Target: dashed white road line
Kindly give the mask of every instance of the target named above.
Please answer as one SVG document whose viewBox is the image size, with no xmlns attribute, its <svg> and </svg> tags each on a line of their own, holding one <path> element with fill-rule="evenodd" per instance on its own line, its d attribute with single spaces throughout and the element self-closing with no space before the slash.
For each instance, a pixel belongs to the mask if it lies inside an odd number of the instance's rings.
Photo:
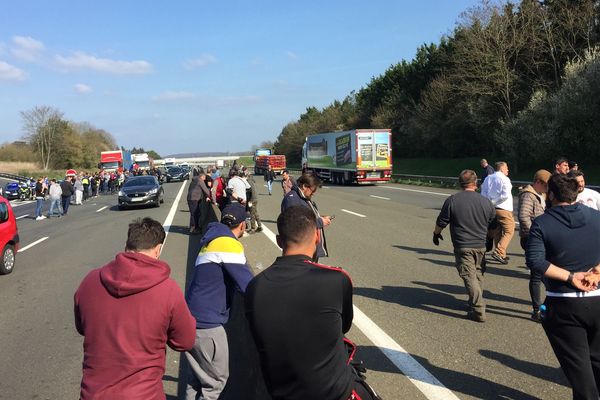
<svg viewBox="0 0 600 400">
<path fill-rule="evenodd" d="M 104 206 L 104 207 L 99 208 L 101 209 L 96 210 L 96 213 L 100 212 L 108 208 L 108 206 Z"/>
<path fill-rule="evenodd" d="M 382 352 L 429 400 L 458 400 L 457 396 L 447 388 L 428 371 L 422 366 L 404 349 L 370 319 L 357 307 L 353 305 L 354 313 L 353 324 L 362 331 L 369 340 L 382 351 Z M 263 224 L 263 233 L 276 245 L 276 235 Z"/>
<path fill-rule="evenodd" d="M 18 252 L 19 253 L 25 251 L 38 244 L 48 239 L 50 237 L 43 237 L 32 243 L 26 246 L 19 249 Z"/>
<path fill-rule="evenodd" d="M 370 197 L 384 200 L 390 200 L 390 198 L 386 197 L 379 196 L 373 195 L 369 195 Z"/>
<path fill-rule="evenodd" d="M 10 203 L 12 208 L 14 208 L 25 205 L 30 204 L 36 202 L 35 201 L 30 201 L 32 200 L 28 201 L 19 201 L 18 203 L 16 202 L 13 203 L 13 202 Z"/>
<path fill-rule="evenodd" d="M 361 214 L 351 211 L 345 209 L 341 209 L 341 211 L 348 213 L 352 215 L 354 215 L 362 218 L 366 218 L 366 215 Z"/>
<path fill-rule="evenodd" d="M 29 214 L 24 214 L 26 215 L 21 215 L 21 216 L 14 218 L 17 220 L 24 218 L 29 216 Z"/>
<path fill-rule="evenodd" d="M 391 186 L 377 186 L 379 187 L 389 189 L 406 191 L 413 192 L 430 194 L 443 196 L 448 197 L 452 194 L 444 193 L 427 191 L 411 189 L 395 187 Z"/>
</svg>

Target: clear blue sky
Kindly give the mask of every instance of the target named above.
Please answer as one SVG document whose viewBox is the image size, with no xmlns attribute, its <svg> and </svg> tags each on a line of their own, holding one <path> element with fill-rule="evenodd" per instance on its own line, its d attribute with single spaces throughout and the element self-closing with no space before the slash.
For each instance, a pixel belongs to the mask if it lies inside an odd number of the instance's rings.
<svg viewBox="0 0 600 400">
<path fill-rule="evenodd" d="M 5 1 L 1 2 L 0 45 L 0 143 L 16 140 L 22 136 L 21 112 L 43 104 L 57 108 L 70 120 L 89 123 L 112 133 L 120 146 L 154 149 L 162 155 L 185 152 L 226 151 L 244 151 L 265 140 L 275 140 L 286 123 L 296 120 L 308 106 L 323 107 L 368 84 L 371 79 L 403 59 L 412 60 L 418 45 L 439 41 L 440 37 L 451 32 L 461 13 L 479 2 L 475 0 L 429 0 L 241 1 L 176 1 L 160 2 L 120 0 L 88 1 L 32 1 Z"/>
</svg>

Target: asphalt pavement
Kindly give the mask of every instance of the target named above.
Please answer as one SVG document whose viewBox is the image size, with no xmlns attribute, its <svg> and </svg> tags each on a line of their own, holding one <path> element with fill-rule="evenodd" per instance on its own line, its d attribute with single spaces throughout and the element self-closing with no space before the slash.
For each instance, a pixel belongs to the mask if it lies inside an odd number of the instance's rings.
<svg viewBox="0 0 600 400">
<path fill-rule="evenodd" d="M 570 390 L 540 325 L 529 319 L 528 271 L 516 236 L 509 249 L 510 261 L 506 266 L 490 263 L 485 278 L 485 296 L 488 306 L 488 321 L 482 324 L 466 320 L 466 293 L 454 267 L 449 232 L 444 230 L 444 240 L 438 248 L 430 242 L 435 219 L 445 199 L 453 190 L 388 184 L 373 186 L 324 186 L 314 196 L 322 214 L 337 216 L 326 232 L 330 256 L 320 262 L 345 268 L 352 277 L 354 286 L 355 323 L 349 335 L 359 346 L 357 357 L 363 359 L 368 369 L 368 380 L 385 399 L 495 399 L 569 399 Z M 69 216 L 38 221 L 32 220 L 35 203 L 12 201 L 18 220 L 22 248 L 38 243 L 17 254 L 17 263 L 12 274 L 0 277 L 0 334 L 2 338 L 2 362 L 0 366 L 0 399 L 77 399 L 81 377 L 82 339 L 75 330 L 73 319 L 73 293 L 87 272 L 108 262 L 124 247 L 128 223 L 136 217 L 149 216 L 166 223 L 169 233 L 161 257 L 172 267 L 172 276 L 185 288 L 198 250 L 199 236 L 191 236 L 186 232 L 189 215 L 185 198 L 186 183 L 165 183 L 165 202 L 161 207 L 117 211 L 116 196 L 101 196 L 69 209 Z M 249 262 L 257 274 L 267 268 L 280 253 L 274 242 L 282 192 L 276 183 L 271 197 L 258 177 L 259 194 L 258 209 L 266 230 L 242 239 Z M 246 365 L 257 365 L 246 337 L 239 337 L 231 345 L 238 353 L 225 399 L 263 399 L 259 370 Z M 164 386 L 169 399 L 183 398 L 183 368 L 180 354 L 169 351 Z"/>
</svg>

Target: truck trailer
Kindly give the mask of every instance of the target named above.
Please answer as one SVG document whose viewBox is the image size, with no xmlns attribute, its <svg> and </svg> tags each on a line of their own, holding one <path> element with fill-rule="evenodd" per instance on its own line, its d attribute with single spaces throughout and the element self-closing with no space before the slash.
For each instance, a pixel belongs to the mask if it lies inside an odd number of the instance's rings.
<svg viewBox="0 0 600 400">
<path fill-rule="evenodd" d="M 154 167 L 154 163 L 153 159 L 149 157 L 150 156 L 146 153 L 139 153 L 135 154 L 132 154 L 132 161 L 136 166 L 137 164 L 137 169 L 144 171 L 148 171 L 152 169 Z"/>
<path fill-rule="evenodd" d="M 302 164 L 303 170 L 315 173 L 323 180 L 339 184 L 387 182 L 391 179 L 392 171 L 392 135 L 390 129 L 359 129 L 346 131 L 314 134 L 307 137 L 302 150 Z"/>
<path fill-rule="evenodd" d="M 287 166 L 286 159 L 285 155 L 276 155 L 272 154 L 271 149 L 260 148 L 255 151 L 254 160 L 254 175 L 263 175 L 268 169 L 269 164 L 275 173 L 276 174 L 280 174 L 285 170 Z"/>
<path fill-rule="evenodd" d="M 107 172 L 122 172 L 131 168 L 132 164 L 132 159 L 130 151 L 117 150 L 115 151 L 105 151 L 101 152 L 101 159 L 98 168 Z"/>
</svg>

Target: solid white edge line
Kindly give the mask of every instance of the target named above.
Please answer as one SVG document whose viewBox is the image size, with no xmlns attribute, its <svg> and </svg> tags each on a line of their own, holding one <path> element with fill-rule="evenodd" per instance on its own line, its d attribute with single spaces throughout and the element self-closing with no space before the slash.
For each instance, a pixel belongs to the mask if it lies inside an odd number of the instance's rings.
<svg viewBox="0 0 600 400">
<path fill-rule="evenodd" d="M 370 197 L 384 200 L 390 200 L 390 198 L 379 196 L 373 195 L 369 195 Z"/>
<path fill-rule="evenodd" d="M 366 216 L 355 212 L 344 209 L 341 209 L 341 211 L 357 216 L 362 218 L 366 218 Z"/>
<path fill-rule="evenodd" d="M 163 224 L 165 231 L 165 237 L 162 248 L 164 248 L 173 220 L 178 207 L 179 203 L 181 197 L 187 182 L 185 180 L 182 184 L 173 204 Z"/>
<path fill-rule="evenodd" d="M 18 252 L 19 253 L 25 251 L 38 244 L 48 239 L 50 237 L 44 237 L 26 246 L 19 249 Z"/>
<path fill-rule="evenodd" d="M 401 188 L 390 186 L 377 186 L 383 188 L 390 189 L 407 191 L 412 192 L 423 193 L 437 195 L 449 197 L 451 194 L 435 192 L 418 190 L 413 189 Z"/>
<path fill-rule="evenodd" d="M 30 215 L 28 214 L 27 214 L 14 218 L 17 220 L 24 218 Z"/>
<path fill-rule="evenodd" d="M 353 324 L 357 326 L 373 344 L 379 348 L 384 354 L 428 399 L 437 400 L 458 399 L 458 397 L 438 380 L 386 333 L 380 328 L 358 308 L 354 306 L 354 315 Z"/>
<path fill-rule="evenodd" d="M 100 212 L 108 208 L 108 206 L 105 206 L 101 208 L 97 210 L 96 209 L 96 213 Z"/>
<path fill-rule="evenodd" d="M 354 314 L 353 323 L 375 346 L 379 348 L 386 357 L 430 400 L 457 400 L 459 399 L 452 391 L 448 389 L 388 335 L 380 328 L 357 307 L 353 306 Z M 263 231 L 268 238 L 277 246 L 276 235 L 263 224 Z"/>
</svg>

